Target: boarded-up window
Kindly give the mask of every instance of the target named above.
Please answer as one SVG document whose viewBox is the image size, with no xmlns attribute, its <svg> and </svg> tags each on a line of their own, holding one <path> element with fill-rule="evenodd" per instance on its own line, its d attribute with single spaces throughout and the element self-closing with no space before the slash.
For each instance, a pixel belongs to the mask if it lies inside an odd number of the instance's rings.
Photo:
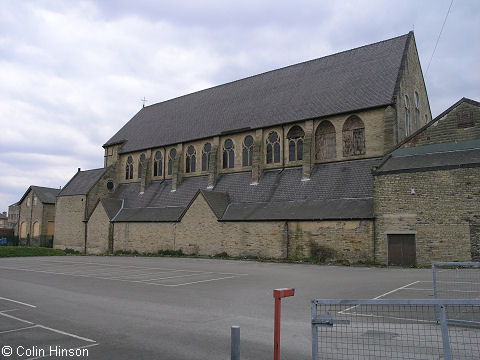
<svg viewBox="0 0 480 360">
<path fill-rule="evenodd" d="M 53 236 L 54 234 L 54 221 L 48 221 L 47 224 L 47 236 Z"/>
<path fill-rule="evenodd" d="M 475 124 L 473 113 L 472 111 L 462 111 L 457 113 L 457 124 L 458 128 L 466 128 L 473 127 Z"/>
<path fill-rule="evenodd" d="M 344 157 L 352 156 L 361 155 L 365 154 L 365 129 L 363 121 L 359 117 L 354 115 L 350 117 L 346 120 L 344 124 L 342 133 L 343 137 L 343 153 Z"/>
<path fill-rule="evenodd" d="M 21 223 L 20 232 L 20 237 L 22 238 L 26 238 L 27 236 L 27 228 L 28 224 L 27 222 L 23 222 Z"/>
<path fill-rule="evenodd" d="M 37 220 L 35 223 L 34 221 L 33 228 L 33 237 L 38 237 L 40 234 L 40 228 L 39 223 Z"/>
<path fill-rule="evenodd" d="M 325 120 L 318 126 L 315 135 L 315 156 L 317 160 L 331 159 L 336 157 L 336 133 L 335 128 L 330 121 Z"/>
</svg>

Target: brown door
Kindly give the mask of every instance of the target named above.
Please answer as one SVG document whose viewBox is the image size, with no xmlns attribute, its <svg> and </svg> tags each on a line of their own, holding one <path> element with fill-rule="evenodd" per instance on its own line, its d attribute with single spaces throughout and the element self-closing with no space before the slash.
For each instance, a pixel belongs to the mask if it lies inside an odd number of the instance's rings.
<svg viewBox="0 0 480 360">
<path fill-rule="evenodd" d="M 395 234 L 391 235 L 388 235 L 388 265 L 408 266 L 417 264 L 416 263 L 415 235 L 411 234 Z"/>
</svg>

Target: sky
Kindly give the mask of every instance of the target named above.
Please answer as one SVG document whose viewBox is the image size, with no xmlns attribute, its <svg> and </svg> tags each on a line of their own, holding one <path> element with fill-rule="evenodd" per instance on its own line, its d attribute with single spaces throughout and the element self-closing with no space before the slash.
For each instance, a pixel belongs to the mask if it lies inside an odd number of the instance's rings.
<svg viewBox="0 0 480 360">
<path fill-rule="evenodd" d="M 0 0 L 0 206 L 0 213 L 19 200 L 30 185 L 58 188 L 64 186 L 79 168 L 83 170 L 103 167 L 103 144 L 141 109 L 143 97 L 148 105 L 227 82 L 405 34 L 414 30 L 432 112 L 434 117 L 464 96 L 480 102 L 480 73 L 478 66 L 480 55 L 480 0 L 448 0 L 357 1 L 201 0 L 192 1 L 118 0 Z M 450 5 L 450 10 L 436 49 L 436 43 Z"/>
</svg>

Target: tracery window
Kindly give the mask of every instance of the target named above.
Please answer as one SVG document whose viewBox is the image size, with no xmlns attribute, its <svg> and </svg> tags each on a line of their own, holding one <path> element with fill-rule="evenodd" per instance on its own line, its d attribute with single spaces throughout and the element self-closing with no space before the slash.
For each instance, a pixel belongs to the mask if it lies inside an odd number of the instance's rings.
<svg viewBox="0 0 480 360">
<path fill-rule="evenodd" d="M 128 156 L 125 169 L 126 172 L 125 173 L 126 176 L 125 177 L 126 180 L 133 179 L 133 160 L 132 156 Z"/>
<path fill-rule="evenodd" d="M 407 95 L 406 94 L 404 99 L 405 105 L 405 135 L 408 136 L 409 136 L 410 132 L 410 113 L 409 104 L 409 100 Z"/>
<path fill-rule="evenodd" d="M 175 148 L 172 148 L 169 153 L 168 166 L 168 175 L 172 175 L 173 169 L 173 161 L 174 161 L 177 154 L 177 153 Z"/>
<path fill-rule="evenodd" d="M 252 136 L 246 136 L 244 139 L 243 143 L 242 160 L 242 166 L 252 166 L 254 141 Z"/>
<path fill-rule="evenodd" d="M 162 176 L 163 164 L 162 154 L 161 151 L 157 151 L 154 157 L 153 176 Z"/>
<path fill-rule="evenodd" d="M 202 171 L 206 171 L 209 170 L 210 161 L 211 145 L 210 143 L 206 143 L 203 148 L 202 153 Z"/>
<path fill-rule="evenodd" d="M 195 148 L 192 145 L 188 147 L 186 155 L 186 164 L 185 169 L 186 173 L 196 172 L 196 152 Z"/>
<path fill-rule="evenodd" d="M 363 121 L 357 116 L 353 115 L 348 118 L 343 125 L 343 129 L 342 133 L 343 137 L 343 154 L 345 157 L 350 156 L 362 155 L 365 154 L 365 129 Z"/>
<path fill-rule="evenodd" d="M 145 154 L 141 154 L 140 157 L 138 167 L 138 178 L 140 179 L 142 176 L 143 169 L 146 158 Z"/>
<path fill-rule="evenodd" d="M 318 160 L 331 159 L 336 157 L 336 133 L 335 128 L 331 122 L 327 120 L 323 120 L 317 128 L 315 134 L 315 158 Z"/>
<path fill-rule="evenodd" d="M 290 162 L 304 159 L 303 158 L 303 143 L 305 134 L 301 127 L 296 125 L 291 128 L 287 134 L 287 136 L 289 147 L 289 160 Z"/>
<path fill-rule="evenodd" d="M 268 135 L 267 139 L 266 158 L 266 163 L 268 164 L 275 163 L 279 163 L 280 161 L 280 140 L 277 132 L 275 131 L 271 131 Z"/>
<path fill-rule="evenodd" d="M 223 152 L 223 167 L 224 169 L 229 168 L 234 168 L 234 145 L 232 140 L 231 139 L 227 139 L 224 143 Z"/>
</svg>

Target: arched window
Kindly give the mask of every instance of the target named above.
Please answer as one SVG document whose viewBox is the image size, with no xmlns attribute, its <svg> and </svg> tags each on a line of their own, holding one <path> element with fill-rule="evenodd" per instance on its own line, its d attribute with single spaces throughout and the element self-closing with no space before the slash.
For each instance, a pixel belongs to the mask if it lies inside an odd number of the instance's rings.
<svg viewBox="0 0 480 360">
<path fill-rule="evenodd" d="M 345 157 L 350 156 L 362 155 L 365 154 L 365 129 L 363 121 L 357 116 L 353 115 L 348 118 L 343 125 L 343 129 L 342 133 L 343 137 L 343 154 Z"/>
<path fill-rule="evenodd" d="M 186 164 L 185 169 L 186 173 L 195 172 L 196 170 L 196 151 L 194 147 L 193 146 L 189 146 L 187 150 L 186 157 Z"/>
<path fill-rule="evenodd" d="M 21 223 L 20 232 L 20 237 L 22 238 L 26 238 L 27 236 L 27 222 L 23 222 Z"/>
<path fill-rule="evenodd" d="M 268 135 L 267 140 L 266 159 L 266 163 L 268 164 L 275 163 L 279 163 L 280 161 L 280 140 L 277 132 L 275 131 L 271 131 Z"/>
<path fill-rule="evenodd" d="M 415 90 L 414 94 L 415 110 L 415 126 L 420 126 L 420 119 L 419 102 L 419 96 L 417 92 Z"/>
<path fill-rule="evenodd" d="M 177 153 L 175 148 L 172 148 L 169 153 L 168 166 L 168 175 L 172 175 L 173 169 L 173 162 L 175 159 Z"/>
<path fill-rule="evenodd" d="M 126 180 L 133 179 L 133 160 L 132 156 L 128 156 L 125 169 L 126 173 L 124 174 L 126 175 L 125 178 Z"/>
<path fill-rule="evenodd" d="M 203 148 L 202 153 L 202 171 L 206 171 L 209 170 L 210 161 L 211 145 L 210 143 L 206 143 Z"/>
<path fill-rule="evenodd" d="M 409 100 L 407 95 L 406 94 L 404 99 L 405 107 L 405 135 L 408 136 L 409 136 L 410 132 L 410 113 L 409 104 Z"/>
<path fill-rule="evenodd" d="M 159 151 L 158 150 L 155 154 L 154 160 L 153 173 L 154 176 L 162 176 L 163 164 L 162 157 L 162 153 Z"/>
<path fill-rule="evenodd" d="M 318 160 L 331 159 L 336 157 L 336 133 L 335 128 L 331 122 L 327 120 L 323 120 L 317 128 L 315 134 L 315 158 Z"/>
<path fill-rule="evenodd" d="M 40 236 L 40 231 L 39 222 L 37 221 L 35 221 L 33 225 L 33 237 L 36 237 Z"/>
<path fill-rule="evenodd" d="M 250 166 L 252 165 L 253 155 L 253 148 L 254 144 L 253 137 L 251 136 L 246 136 L 244 139 L 243 143 L 242 160 L 242 166 Z"/>
<path fill-rule="evenodd" d="M 138 167 L 138 178 L 140 179 L 142 176 L 143 169 L 146 158 L 145 154 L 141 154 L 140 157 Z"/>
<path fill-rule="evenodd" d="M 223 154 L 223 167 L 224 169 L 229 168 L 234 168 L 234 145 L 232 140 L 231 139 L 227 139 L 224 143 Z"/>
<path fill-rule="evenodd" d="M 289 161 L 295 161 L 303 159 L 303 143 L 305 134 L 301 127 L 297 125 L 295 125 L 288 131 L 287 136 L 289 147 Z"/>
</svg>

